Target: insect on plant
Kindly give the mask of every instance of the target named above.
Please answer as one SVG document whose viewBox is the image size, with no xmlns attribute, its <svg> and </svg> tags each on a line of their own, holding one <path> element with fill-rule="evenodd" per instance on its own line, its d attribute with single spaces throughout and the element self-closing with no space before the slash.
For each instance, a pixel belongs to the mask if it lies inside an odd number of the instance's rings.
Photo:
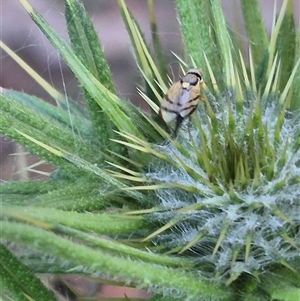
<svg viewBox="0 0 300 301">
<path fill-rule="evenodd" d="M 192 68 L 177 82 L 172 85 L 166 94 L 164 98 L 161 103 L 159 111 L 159 116 L 167 123 L 175 119 L 176 117 L 176 123 L 174 131 L 174 135 L 175 137 L 181 124 L 184 119 L 192 114 L 196 109 L 200 99 L 200 89 L 203 84 L 203 78 L 202 74 L 200 70 L 196 68 Z"/>
</svg>

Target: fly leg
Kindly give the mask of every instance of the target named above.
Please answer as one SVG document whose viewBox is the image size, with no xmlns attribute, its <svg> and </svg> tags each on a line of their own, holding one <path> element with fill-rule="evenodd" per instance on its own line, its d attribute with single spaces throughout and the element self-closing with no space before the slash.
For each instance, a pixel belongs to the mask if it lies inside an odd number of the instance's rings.
<svg viewBox="0 0 300 301">
<path fill-rule="evenodd" d="M 174 131 L 172 135 L 174 138 L 176 137 L 179 129 L 182 123 L 184 118 L 180 115 L 178 114 L 176 118 L 176 123 Z"/>
</svg>

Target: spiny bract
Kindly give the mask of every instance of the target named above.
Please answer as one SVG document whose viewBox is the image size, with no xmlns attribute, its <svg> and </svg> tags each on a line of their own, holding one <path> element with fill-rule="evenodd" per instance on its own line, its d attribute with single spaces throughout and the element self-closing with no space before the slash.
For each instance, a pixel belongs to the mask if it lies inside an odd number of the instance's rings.
<svg viewBox="0 0 300 301">
<path fill-rule="evenodd" d="M 211 119 L 202 112 L 199 116 L 201 126 L 182 129 L 178 141 L 187 153 L 183 153 L 170 143 L 152 146 L 158 151 L 174 161 L 172 165 L 156 158 L 151 169 L 145 176 L 156 184 L 166 183 L 174 188 L 156 190 L 157 200 L 154 205 L 164 210 L 147 216 L 151 220 L 166 225 L 171 219 L 174 224 L 169 230 L 158 234 L 154 239 L 155 243 L 163 245 L 166 251 L 174 250 L 195 257 L 195 263 L 204 274 L 214 273 L 223 276 L 229 273 L 233 280 L 242 273 L 264 272 L 266 266 L 276 263 L 291 263 L 298 258 L 299 236 L 299 210 L 300 189 L 299 184 L 300 170 L 299 130 L 300 124 L 299 114 L 294 116 L 286 116 L 280 121 L 279 108 L 272 103 L 262 108 L 259 98 L 253 101 L 251 107 L 245 102 L 244 107 L 239 112 L 233 98 L 228 106 L 223 98 L 216 102 L 220 104 L 215 113 L 216 130 L 214 130 Z M 254 124 L 256 117 L 258 126 L 249 127 L 249 124 Z M 229 125 L 232 119 L 234 126 Z"/>
</svg>

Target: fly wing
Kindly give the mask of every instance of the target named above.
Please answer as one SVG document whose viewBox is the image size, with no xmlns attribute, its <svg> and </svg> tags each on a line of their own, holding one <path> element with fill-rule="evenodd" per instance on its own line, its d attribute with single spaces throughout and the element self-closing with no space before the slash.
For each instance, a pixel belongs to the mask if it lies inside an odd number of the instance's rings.
<svg viewBox="0 0 300 301">
<path fill-rule="evenodd" d="M 181 104 L 180 109 L 180 116 L 183 118 L 187 117 L 192 114 L 195 110 L 199 101 L 199 93 L 198 86 L 191 86 L 191 85 L 186 89 L 182 89 L 182 95 L 180 101 Z"/>
<path fill-rule="evenodd" d="M 165 122 L 169 122 L 176 118 L 180 113 L 181 103 L 181 91 L 182 91 L 180 82 L 177 82 L 171 86 L 167 93 L 162 101 L 161 106 L 159 112 L 159 114 Z"/>
<path fill-rule="evenodd" d="M 189 100 L 189 91 L 186 89 L 181 89 L 181 94 L 178 98 L 178 104 L 177 102 L 178 110 L 181 111 L 185 105 Z"/>
</svg>

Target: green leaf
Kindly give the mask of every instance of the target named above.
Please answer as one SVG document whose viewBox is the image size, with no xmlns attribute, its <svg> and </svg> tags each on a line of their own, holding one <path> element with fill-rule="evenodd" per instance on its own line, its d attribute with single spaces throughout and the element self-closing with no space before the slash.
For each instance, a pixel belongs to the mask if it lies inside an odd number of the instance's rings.
<svg viewBox="0 0 300 301">
<path fill-rule="evenodd" d="M 66 162 L 62 162 L 57 156 L 53 156 L 50 152 L 45 151 L 45 149 L 41 149 L 37 144 L 33 144 L 27 139 L 24 140 L 24 135 L 22 135 L 17 131 L 21 129 L 23 133 L 29 133 L 34 138 L 51 146 L 64 149 L 71 152 L 72 152 L 76 146 L 76 153 L 92 161 L 101 161 L 101 152 L 88 141 L 81 136 L 81 133 L 76 133 L 74 128 L 68 128 L 62 125 L 55 118 L 44 116 L 29 109 L 27 107 L 12 99 L 9 99 L 4 96 L 0 95 L 0 105 L 2 113 L 0 117 L 0 129 L 1 133 L 25 146 L 34 154 L 45 159 L 56 166 L 67 167 Z M 65 115 L 63 119 L 67 119 Z M 62 117 L 62 112 L 59 113 Z"/>
<path fill-rule="evenodd" d="M 225 45 L 219 41 L 224 41 L 228 39 L 228 37 L 219 37 L 216 35 L 226 32 L 224 21 L 220 15 L 218 10 L 213 12 L 213 9 L 216 9 L 217 1 L 211 1 L 177 0 L 175 1 L 180 22 L 185 47 L 190 58 L 192 58 L 198 68 L 202 69 L 204 76 L 204 80 L 209 87 L 212 88 L 212 84 L 209 80 L 209 74 L 205 58 L 206 57 L 210 64 L 212 70 L 216 77 L 217 82 L 221 90 L 224 86 L 224 66 L 222 62 L 222 56 L 226 55 L 220 52 L 225 49 L 219 48 Z M 221 21 L 221 24 L 215 24 L 215 23 Z M 222 32 L 218 32 L 223 26 Z M 228 33 L 224 34 L 227 36 Z"/>
<path fill-rule="evenodd" d="M 99 43 L 98 36 L 88 15 L 82 3 L 76 0 L 65 0 L 65 17 L 67 22 L 67 26 L 72 48 L 75 54 L 92 75 L 97 79 L 112 93 L 116 93 L 116 91 L 112 81 L 112 77 L 106 59 Z"/>
<path fill-rule="evenodd" d="M 26 196 L 26 195 L 43 194 L 47 193 L 50 191 L 55 190 L 64 186 L 66 184 L 62 181 L 54 181 L 36 180 L 32 180 L 30 181 L 23 181 L 25 182 L 18 181 L 4 182 L 0 183 L 0 193 L 9 195 L 12 194 L 18 194 Z"/>
<path fill-rule="evenodd" d="M 211 7 L 214 23 L 214 27 L 218 51 L 220 51 L 221 63 L 222 68 L 221 71 L 222 75 L 224 73 L 227 85 L 230 87 L 231 80 L 232 76 L 229 71 L 231 70 L 233 62 L 231 61 L 233 60 L 232 55 L 233 47 L 228 30 L 227 29 L 225 18 L 222 11 L 220 0 L 211 0 Z M 219 81 L 219 76 L 218 79 Z"/>
<path fill-rule="evenodd" d="M 230 300 L 231 289 L 218 287 L 202 279 L 200 275 L 196 276 L 181 269 L 174 269 L 160 265 L 148 263 L 112 255 L 106 252 L 101 252 L 87 246 L 75 243 L 44 230 L 31 226 L 10 222 L 3 221 L 2 225 L 2 238 L 9 240 L 14 237 L 14 241 L 21 243 L 57 257 L 86 267 L 92 271 L 100 272 L 107 276 L 112 275 L 117 275 L 144 287 L 151 287 L 155 286 L 157 291 L 170 290 L 176 290 L 191 299 L 201 296 L 205 298 L 217 300 Z"/>
<path fill-rule="evenodd" d="M 65 0 L 65 17 L 67 22 L 67 26 L 72 48 L 75 54 L 81 62 L 97 80 L 111 92 L 116 93 L 112 80 L 109 68 L 103 52 L 101 49 L 98 38 L 92 23 L 89 18 L 85 10 L 83 5 L 80 1 L 72 0 Z M 85 87 L 83 87 L 85 103 L 88 109 L 97 134 L 98 139 L 101 139 L 99 143 L 109 145 L 110 150 L 117 146 L 112 144 L 109 139 L 115 137 L 113 130 L 114 128 L 108 115 L 103 111 L 95 99 L 86 91 Z"/>
<path fill-rule="evenodd" d="M 123 202 L 121 198 L 120 200 L 119 197 L 111 195 L 110 193 L 99 193 L 103 188 L 101 183 L 94 179 L 90 179 L 90 181 L 77 181 L 73 183 L 67 183 L 59 189 L 54 190 L 42 195 L 39 195 L 34 198 L 28 198 L 24 205 L 28 205 L 40 207 L 54 208 L 63 210 L 67 211 L 88 212 L 95 210 L 100 210 L 110 205 Z"/>
<path fill-rule="evenodd" d="M 90 212 L 94 210 L 100 210 L 110 205 L 118 203 L 124 203 L 123 199 L 108 192 L 106 193 L 100 193 L 104 185 L 97 180 L 93 179 L 88 180 L 66 181 L 61 179 L 58 181 L 43 181 L 9 182 L 0 184 L 0 194 L 3 204 L 29 206 L 54 208 L 63 210 L 67 210 L 81 212 Z"/>
<path fill-rule="evenodd" d="M 276 273 L 272 273 L 268 272 L 267 273 L 264 280 L 263 288 L 267 291 L 271 298 L 271 300 L 290 301 L 299 301 L 300 291 L 299 283 L 300 279 L 300 273 L 295 273 L 290 270 L 286 268 L 277 268 Z M 299 267 L 299 260 L 292 266 Z"/>
<path fill-rule="evenodd" d="M 186 268 L 191 266 L 191 262 L 182 258 L 176 257 L 172 257 L 167 255 L 157 254 L 136 248 L 131 247 L 116 241 L 110 240 L 105 239 L 107 238 L 95 237 L 94 235 L 90 235 L 83 232 L 62 226 L 56 225 L 52 228 L 55 232 L 70 236 L 83 241 L 96 248 L 99 248 L 105 250 L 109 250 L 110 254 L 114 254 L 124 256 L 129 256 L 133 259 L 139 259 L 148 262 L 170 266 L 177 267 L 184 267 Z M 120 216 L 120 220 L 125 217 Z M 124 222 L 127 220 L 125 218 Z"/>
<path fill-rule="evenodd" d="M 32 110 L 40 115 L 58 123 L 76 132 L 80 132 L 82 136 L 88 135 L 91 125 L 90 121 L 87 118 L 87 113 L 85 109 L 81 107 L 71 99 L 68 99 L 68 108 L 65 104 L 60 104 L 60 106 L 54 106 L 48 103 L 41 99 L 31 95 L 25 93 L 12 90 L 6 90 L 3 94 L 7 99 L 18 102 L 24 106 L 28 109 Z"/>
<path fill-rule="evenodd" d="M 261 15 L 261 10 L 258 4 L 257 0 L 248 1 L 246 0 L 241 0 L 242 8 L 244 19 L 245 27 L 248 35 L 250 46 L 251 51 L 253 56 L 253 60 L 256 67 L 263 62 L 264 56 L 267 51 L 268 47 L 268 39 L 266 31 Z"/>
<path fill-rule="evenodd" d="M 283 20 L 281 25 L 276 43 L 276 50 L 279 54 L 281 62 L 281 73 L 280 78 L 279 89 L 281 92 L 284 88 L 290 76 L 294 66 L 295 62 L 296 38 L 294 18 L 293 13 L 293 0 L 288 0 L 287 6 Z"/>
<path fill-rule="evenodd" d="M 28 132 L 36 136 L 45 141 L 49 141 L 49 137 L 42 131 L 37 130 L 32 127 L 24 122 L 20 121 L 9 113 L 4 111 L 0 115 L 0 132 L 7 137 L 19 143 L 29 149 L 31 153 L 43 158 L 48 162 L 54 165 L 54 166 L 62 168 L 67 174 L 74 176 L 76 175 L 79 176 L 80 172 L 76 170 L 68 163 L 64 159 L 53 154 L 41 147 L 35 143 L 29 140 L 16 129 L 21 129 L 25 132 Z M 4 97 L 0 95 L 1 110 L 3 108 L 2 104 L 7 101 Z M 31 113 L 32 119 L 32 124 L 36 121 L 33 113 Z M 6 103 L 10 106 L 12 103 Z M 29 118 L 30 114 L 25 117 Z"/>
<path fill-rule="evenodd" d="M 2 201 L 2 204 L 19 205 L 26 205 L 34 202 L 36 197 L 42 197 L 65 186 L 65 181 L 61 180 L 62 181 L 36 180 L 36 181 L 33 180 L 29 181 L 15 181 L 0 183 L 0 197 Z"/>
<path fill-rule="evenodd" d="M 50 225 L 45 227 L 49 228 L 53 227 L 56 223 L 87 232 L 90 231 L 100 234 L 113 235 L 118 235 L 125 234 L 144 226 L 144 223 L 140 217 L 133 217 L 104 214 L 91 214 L 74 212 L 70 212 L 59 210 L 52 208 L 44 208 L 28 206 L 24 207 L 12 206 L 3 206 L 3 214 L 9 217 L 15 218 L 19 220 L 31 222 L 37 225 L 41 222 L 45 222 Z"/>
<path fill-rule="evenodd" d="M 295 72 L 295 76 L 293 81 L 291 85 L 291 91 L 292 91 L 291 95 L 291 99 L 290 103 L 291 105 L 291 109 L 295 111 L 300 109 L 300 102 L 299 98 L 300 92 L 300 84 L 299 86 L 300 78 L 300 65 L 299 63 Z M 300 25 L 299 25 L 296 36 L 296 48 L 295 52 L 296 56 L 295 57 L 296 61 L 299 60 L 300 60 Z"/>
<path fill-rule="evenodd" d="M 275 287 L 271 294 L 272 301 L 273 300 L 292 301 L 299 301 L 300 292 L 300 288 L 284 285 L 285 286 L 281 286 L 280 289 L 276 289 Z"/>
<path fill-rule="evenodd" d="M 0 266 L 1 296 L 10 296 L 9 300 L 24 301 L 32 300 L 41 301 L 53 301 L 57 300 L 52 292 L 45 288 L 41 281 L 23 264 L 14 256 L 0 243 Z"/>
</svg>

